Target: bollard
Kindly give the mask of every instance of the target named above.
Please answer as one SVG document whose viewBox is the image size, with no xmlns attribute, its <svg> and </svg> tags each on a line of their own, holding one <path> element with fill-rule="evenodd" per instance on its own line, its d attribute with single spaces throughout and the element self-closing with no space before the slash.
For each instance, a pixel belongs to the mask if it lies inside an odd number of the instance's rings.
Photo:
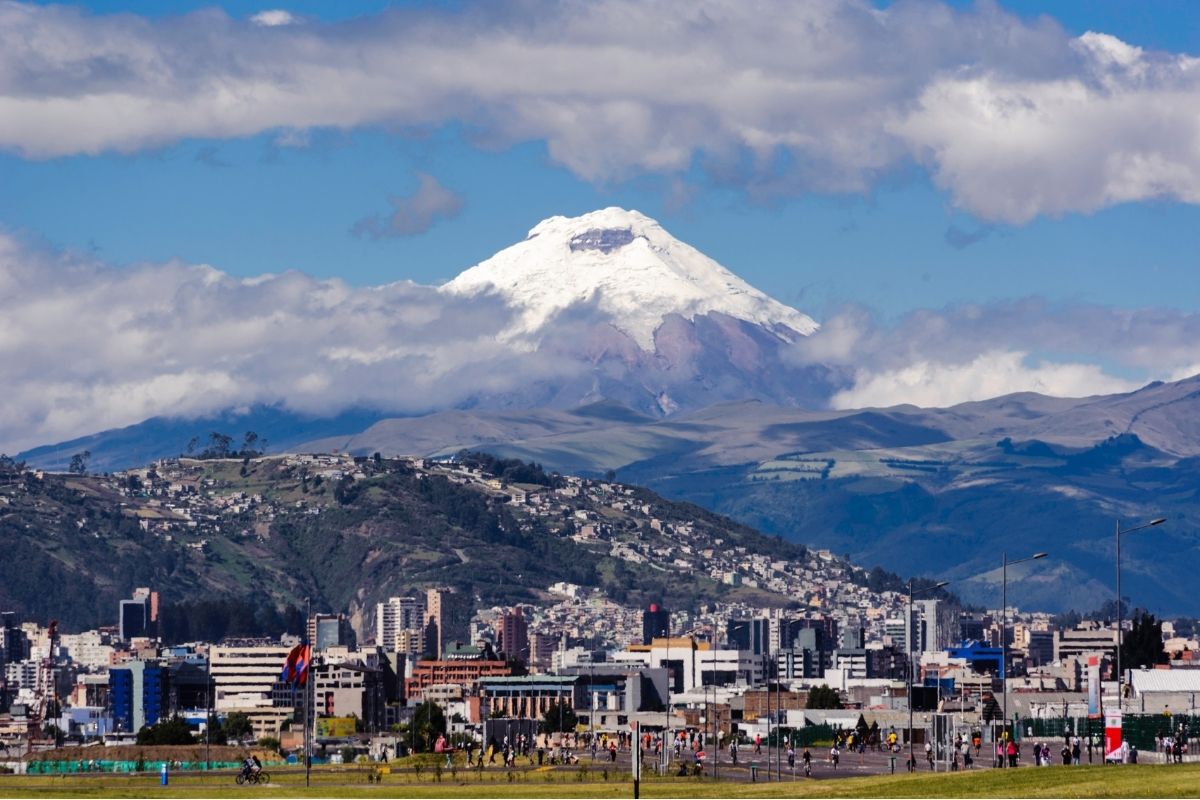
<svg viewBox="0 0 1200 800">
<path fill-rule="evenodd" d="M 890 774 L 894 774 L 895 772 L 896 757 L 894 754 L 889 757 Z"/>
<path fill-rule="evenodd" d="M 160 784 L 163 786 L 167 786 L 169 781 L 168 774 L 168 767 L 166 762 L 163 762 L 160 771 Z"/>
<path fill-rule="evenodd" d="M 758 769 L 757 765 L 750 765 L 751 781 L 756 783 Z"/>
</svg>

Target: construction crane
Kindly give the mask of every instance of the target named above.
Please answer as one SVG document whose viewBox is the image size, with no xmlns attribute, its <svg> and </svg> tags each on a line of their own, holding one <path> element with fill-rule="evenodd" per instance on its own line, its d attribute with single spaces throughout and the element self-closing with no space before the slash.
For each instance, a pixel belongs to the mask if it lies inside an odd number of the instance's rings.
<svg viewBox="0 0 1200 800">
<path fill-rule="evenodd" d="M 58 641 L 57 620 L 50 620 L 48 628 L 48 645 L 46 655 L 39 663 L 34 690 L 34 701 L 28 713 L 28 736 L 31 748 L 36 744 L 54 743 L 53 737 L 47 739 L 44 735 L 44 725 L 49 714 L 57 714 L 58 705 L 54 672 L 54 652 Z"/>
</svg>

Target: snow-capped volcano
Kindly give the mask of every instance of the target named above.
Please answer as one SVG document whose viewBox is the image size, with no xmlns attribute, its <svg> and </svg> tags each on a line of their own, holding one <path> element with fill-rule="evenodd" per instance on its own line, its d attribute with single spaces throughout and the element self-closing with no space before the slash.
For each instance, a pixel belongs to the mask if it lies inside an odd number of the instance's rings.
<svg viewBox="0 0 1200 800">
<path fill-rule="evenodd" d="M 654 220 L 639 212 L 610 207 L 573 218 L 554 216 L 532 228 L 525 240 L 468 269 L 442 287 L 445 292 L 469 296 L 487 292 L 499 293 L 519 315 L 508 335 L 513 340 L 527 340 L 535 346 L 556 316 L 573 307 L 593 307 L 608 324 L 629 336 L 644 352 L 656 351 L 655 334 L 670 314 L 689 320 L 714 312 L 761 327 L 785 342 L 813 332 L 818 326 L 811 318 L 767 296 L 702 253 L 670 235 Z"/>
</svg>

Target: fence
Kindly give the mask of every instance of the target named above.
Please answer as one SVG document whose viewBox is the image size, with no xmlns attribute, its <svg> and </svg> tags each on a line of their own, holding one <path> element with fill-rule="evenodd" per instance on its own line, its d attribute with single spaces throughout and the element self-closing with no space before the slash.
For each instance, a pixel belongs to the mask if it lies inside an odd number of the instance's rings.
<svg viewBox="0 0 1200 800">
<path fill-rule="evenodd" d="M 153 772 L 158 770 L 163 762 L 159 760 L 96 760 L 95 759 L 66 761 L 32 760 L 26 763 L 26 774 L 68 774 Z M 172 771 L 222 770 L 237 769 L 241 767 L 241 762 L 196 762 L 170 762 Z"/>
<path fill-rule="evenodd" d="M 1122 738 L 1142 751 L 1155 751 L 1157 737 L 1180 734 L 1181 729 L 1186 742 L 1200 736 L 1200 715 L 1127 714 L 1122 718 Z M 1018 738 L 1060 739 L 1077 735 L 1084 738 L 1091 736 L 1095 744 L 1100 744 L 1104 735 L 1104 719 L 1083 717 L 1059 717 L 1055 718 L 1033 718 L 1023 719 L 1018 722 Z"/>
</svg>

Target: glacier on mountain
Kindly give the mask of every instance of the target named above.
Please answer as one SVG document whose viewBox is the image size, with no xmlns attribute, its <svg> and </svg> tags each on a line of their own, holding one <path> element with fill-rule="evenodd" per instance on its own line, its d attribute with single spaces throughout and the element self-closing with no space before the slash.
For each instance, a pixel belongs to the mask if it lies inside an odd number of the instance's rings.
<svg viewBox="0 0 1200 800">
<path fill-rule="evenodd" d="M 467 270 L 441 287 L 442 292 L 468 296 L 495 292 L 516 311 L 516 321 L 503 337 L 515 344 L 535 348 L 552 329 L 552 320 L 573 307 L 591 307 L 604 321 L 631 338 L 644 352 L 655 353 L 655 334 L 668 316 L 676 315 L 690 321 L 713 312 L 758 326 L 785 343 L 815 332 L 818 324 L 806 315 L 767 296 L 701 252 L 671 236 L 656 221 L 636 211 L 612 207 L 571 218 L 556 215 L 534 226 L 527 238 Z"/>
</svg>

